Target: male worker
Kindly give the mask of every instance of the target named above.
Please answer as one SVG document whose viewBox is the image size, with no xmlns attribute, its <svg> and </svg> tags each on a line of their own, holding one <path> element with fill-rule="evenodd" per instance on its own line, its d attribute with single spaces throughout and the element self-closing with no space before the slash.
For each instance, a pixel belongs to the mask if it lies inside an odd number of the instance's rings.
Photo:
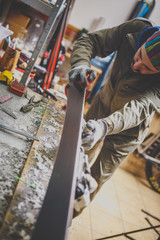
<svg viewBox="0 0 160 240">
<path fill-rule="evenodd" d="M 104 57 L 116 51 L 116 55 L 112 69 L 106 82 L 96 95 L 92 101 L 91 106 L 85 118 L 86 122 L 86 127 L 82 135 L 82 144 L 88 153 L 89 161 L 92 161 L 92 156 L 96 154 L 96 150 L 97 146 L 102 146 L 100 151 L 91 168 L 91 175 L 96 181 L 98 185 L 97 189 L 91 194 L 91 199 L 105 182 L 111 177 L 113 173 L 129 153 L 133 152 L 136 148 L 144 139 L 148 131 L 154 112 L 160 108 L 160 34 L 159 27 L 153 27 L 152 23 L 148 20 L 143 18 L 137 18 L 128 21 L 116 27 L 89 33 L 78 39 L 75 43 L 71 57 L 71 64 L 72 68 L 69 73 L 70 81 L 80 90 L 81 86 L 86 87 L 86 75 L 89 74 L 88 80 L 93 81 L 95 77 L 95 73 L 90 67 L 90 60 L 96 56 Z M 87 127 L 91 133 L 85 134 Z M 76 211 L 82 210 L 85 205 Z M 81 79 L 81 85 L 79 85 L 79 79 Z M 93 149 L 94 154 L 91 153 Z"/>
</svg>

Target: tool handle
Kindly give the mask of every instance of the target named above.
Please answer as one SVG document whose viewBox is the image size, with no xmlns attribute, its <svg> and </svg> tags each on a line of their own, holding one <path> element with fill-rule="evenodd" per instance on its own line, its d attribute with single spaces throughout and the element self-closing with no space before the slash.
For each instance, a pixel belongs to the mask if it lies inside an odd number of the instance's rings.
<svg viewBox="0 0 160 240">
<path fill-rule="evenodd" d="M 1 105 L 0 104 L 0 109 L 15 119 L 17 119 L 16 115 L 12 112 L 10 111 L 12 110 L 10 110 L 5 107 Z"/>
<path fill-rule="evenodd" d="M 3 129 L 7 130 L 8 131 L 16 133 L 22 135 L 26 137 L 34 140 L 38 141 L 40 140 L 36 137 L 27 133 L 23 132 L 20 131 L 15 129 L 9 128 L 9 127 L 2 124 L 0 124 L 0 128 Z"/>
</svg>

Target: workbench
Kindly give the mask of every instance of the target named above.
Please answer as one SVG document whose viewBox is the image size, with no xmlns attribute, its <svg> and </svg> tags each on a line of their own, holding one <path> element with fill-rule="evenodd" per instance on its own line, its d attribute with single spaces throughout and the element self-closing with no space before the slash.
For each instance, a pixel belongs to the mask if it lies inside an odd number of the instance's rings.
<svg viewBox="0 0 160 240">
<path fill-rule="evenodd" d="M 0 223 L 1 227 L 0 232 L 0 239 L 3 240 L 29 240 L 36 222 L 37 216 L 41 207 L 47 188 L 48 183 L 52 172 L 57 151 L 59 144 L 65 116 L 65 111 L 61 109 L 67 101 L 61 96 L 56 96 L 57 102 L 51 98 L 47 101 L 43 99 L 37 107 L 33 107 L 30 112 L 24 113 L 19 109 L 29 101 L 24 96 L 20 97 L 9 92 L 7 86 L 0 84 L 0 97 L 10 94 L 13 98 L 3 104 L 4 106 L 12 111 L 16 115 L 17 119 L 15 119 L 1 111 L 0 122 L 2 124 L 38 137 L 39 141 L 34 141 L 23 136 L 0 129 L 0 190 L 1 194 L 0 199 Z"/>
</svg>

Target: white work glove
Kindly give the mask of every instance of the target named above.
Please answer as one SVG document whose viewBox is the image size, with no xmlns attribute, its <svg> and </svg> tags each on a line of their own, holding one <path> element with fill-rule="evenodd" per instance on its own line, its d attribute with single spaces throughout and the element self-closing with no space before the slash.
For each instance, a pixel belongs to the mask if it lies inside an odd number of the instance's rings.
<svg viewBox="0 0 160 240">
<path fill-rule="evenodd" d="M 69 78 L 70 82 L 74 84 L 76 88 L 78 88 L 80 90 L 85 89 L 87 85 L 87 79 L 88 81 L 88 82 L 92 82 L 95 78 L 97 73 L 96 72 L 96 71 L 92 69 L 85 63 L 83 64 L 78 65 L 69 71 Z M 88 78 L 87 76 L 88 74 Z"/>
<path fill-rule="evenodd" d="M 82 133 L 82 145 L 86 151 L 88 151 L 101 139 L 106 136 L 108 127 L 107 123 L 103 120 L 101 119 L 96 121 L 94 120 L 90 120 L 87 122 L 85 127 Z"/>
<path fill-rule="evenodd" d="M 92 194 L 96 189 L 98 185 L 95 179 L 89 174 L 84 174 L 82 175 L 83 179 L 83 191 L 81 191 L 81 195 L 79 197 L 75 198 L 74 203 L 74 210 L 77 212 L 81 211 L 83 209 L 89 205 L 91 200 L 90 199 L 91 192 Z"/>
</svg>

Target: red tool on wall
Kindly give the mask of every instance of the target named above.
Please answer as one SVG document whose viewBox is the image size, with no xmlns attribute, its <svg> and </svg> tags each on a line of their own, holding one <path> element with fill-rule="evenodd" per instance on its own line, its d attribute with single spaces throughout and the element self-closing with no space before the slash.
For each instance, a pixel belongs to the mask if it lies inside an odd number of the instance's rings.
<svg viewBox="0 0 160 240">
<path fill-rule="evenodd" d="M 57 25 L 57 21 L 59 23 L 60 20 L 63 15 L 62 15 L 64 8 L 61 7 L 64 7 L 64 1 L 62 0 L 57 0 L 56 5 L 54 6 L 52 11 L 48 19 L 38 41 L 33 53 L 31 57 L 20 82 L 19 82 L 16 80 L 11 83 L 10 88 L 9 90 L 14 93 L 20 96 L 22 96 L 24 93 L 28 84 L 28 78 L 35 63 L 48 37 L 51 31 L 53 32 L 53 34 L 55 33 Z"/>
<path fill-rule="evenodd" d="M 44 80 L 42 90 L 43 88 L 43 92 L 44 91 L 50 88 L 51 83 L 55 72 L 57 63 L 59 59 L 59 55 L 61 46 L 62 39 L 65 31 L 67 18 L 68 14 L 67 8 L 64 14 L 63 18 L 61 22 L 60 28 L 57 34 L 56 40 L 51 55 L 47 69 L 47 71 Z"/>
</svg>

